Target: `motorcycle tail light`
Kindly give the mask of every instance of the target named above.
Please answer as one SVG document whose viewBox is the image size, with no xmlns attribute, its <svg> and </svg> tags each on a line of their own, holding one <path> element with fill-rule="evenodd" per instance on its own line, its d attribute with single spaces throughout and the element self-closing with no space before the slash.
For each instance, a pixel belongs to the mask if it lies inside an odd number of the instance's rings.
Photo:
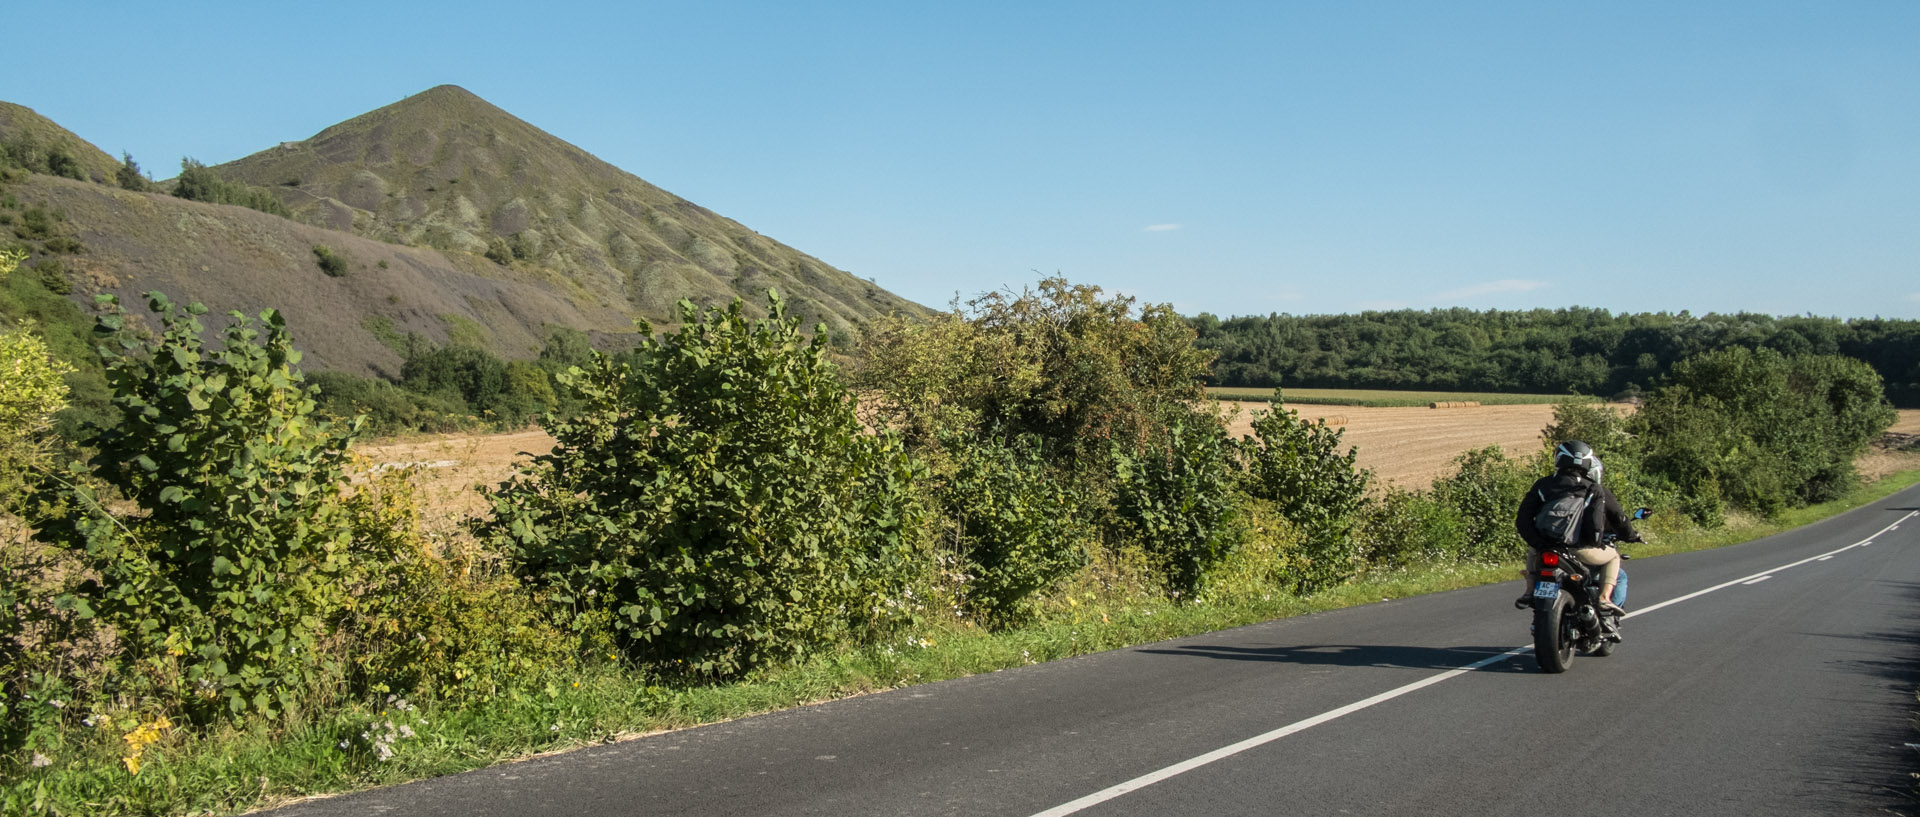
<svg viewBox="0 0 1920 817">
<path fill-rule="evenodd" d="M 1541 557 L 1541 563 L 1545 566 L 1550 567 L 1557 566 L 1560 561 L 1558 554 L 1551 552 L 1544 552 Z"/>
</svg>

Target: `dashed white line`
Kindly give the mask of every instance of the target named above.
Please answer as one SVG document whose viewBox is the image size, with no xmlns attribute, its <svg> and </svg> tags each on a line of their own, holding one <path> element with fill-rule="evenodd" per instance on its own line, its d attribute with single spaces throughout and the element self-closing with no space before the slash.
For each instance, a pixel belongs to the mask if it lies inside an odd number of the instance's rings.
<svg viewBox="0 0 1920 817">
<path fill-rule="evenodd" d="M 1414 682 L 1203 754 L 1038 813 L 1031 817 L 1063 817 L 1192 770 L 1435 684 L 1460 676 L 1532 650 L 1532 646 L 1524 646 Z M 1897 528 L 1898 524 L 1920 513 L 1914 511 L 1863 540 L 1839 549 L 1691 593 L 1628 613 L 1624 618 L 1630 618 L 1736 585 L 1758 583 L 1781 571 L 1816 561 L 1824 561 L 1853 548 L 1867 546 L 1880 535 Z"/>
</svg>

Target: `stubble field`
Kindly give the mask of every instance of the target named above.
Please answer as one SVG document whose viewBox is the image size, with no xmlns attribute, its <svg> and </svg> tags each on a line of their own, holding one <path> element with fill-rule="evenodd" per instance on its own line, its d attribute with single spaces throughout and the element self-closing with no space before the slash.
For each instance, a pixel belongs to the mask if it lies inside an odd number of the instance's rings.
<svg viewBox="0 0 1920 817">
<path fill-rule="evenodd" d="M 1379 482 L 1409 489 L 1427 488 L 1434 478 L 1449 472 L 1452 459 L 1471 449 L 1499 444 L 1510 456 L 1524 457 L 1544 443 L 1540 432 L 1552 421 L 1552 405 L 1519 405 L 1448 409 L 1289 405 L 1308 420 L 1323 418 L 1345 429 L 1344 443 L 1358 448 L 1358 465 L 1373 470 Z M 490 435 L 464 435 L 377 442 L 356 446 L 368 466 L 415 467 L 420 471 L 415 480 L 431 527 L 450 527 L 484 512 L 487 500 L 478 488 L 495 486 L 510 475 L 515 462 L 552 449 L 553 438 L 538 429 Z M 1920 466 L 1920 452 L 1875 449 L 1858 460 L 1861 473 L 1870 478 Z M 1227 410 L 1239 409 L 1228 425 L 1233 436 L 1250 434 L 1252 412 L 1269 410 L 1266 403 L 1227 403 Z M 1920 436 L 1920 410 L 1901 410 L 1891 433 Z"/>
</svg>

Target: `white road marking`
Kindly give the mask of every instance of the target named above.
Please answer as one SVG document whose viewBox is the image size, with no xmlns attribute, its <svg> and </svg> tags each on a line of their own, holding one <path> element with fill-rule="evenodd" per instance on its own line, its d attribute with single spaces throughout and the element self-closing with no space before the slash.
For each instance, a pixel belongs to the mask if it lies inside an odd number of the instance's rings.
<svg viewBox="0 0 1920 817">
<path fill-rule="evenodd" d="M 1031 817 L 1063 817 L 1209 764 L 1384 702 L 1531 651 L 1530 645 L 1521 647 L 1399 687 L 1203 754 L 1038 813 Z M 1691 593 L 1628 613 L 1622 618 L 1630 618 L 1736 585 L 1758 583 L 1781 571 L 1816 561 L 1823 561 L 1852 548 L 1867 546 L 1880 535 L 1897 528 L 1898 524 L 1920 513 L 1914 511 L 1863 540 L 1839 549 Z"/>
</svg>

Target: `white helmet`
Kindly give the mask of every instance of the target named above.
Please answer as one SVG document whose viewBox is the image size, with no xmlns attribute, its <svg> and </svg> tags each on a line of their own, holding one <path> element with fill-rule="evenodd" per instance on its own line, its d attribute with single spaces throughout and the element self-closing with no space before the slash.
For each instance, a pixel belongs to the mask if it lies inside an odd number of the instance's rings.
<svg viewBox="0 0 1920 817">
<path fill-rule="evenodd" d="M 1588 444 L 1574 439 L 1559 444 L 1556 449 L 1554 461 L 1556 469 L 1572 468 L 1581 471 L 1595 481 L 1599 480 L 1601 468 L 1600 460 Z"/>
</svg>

